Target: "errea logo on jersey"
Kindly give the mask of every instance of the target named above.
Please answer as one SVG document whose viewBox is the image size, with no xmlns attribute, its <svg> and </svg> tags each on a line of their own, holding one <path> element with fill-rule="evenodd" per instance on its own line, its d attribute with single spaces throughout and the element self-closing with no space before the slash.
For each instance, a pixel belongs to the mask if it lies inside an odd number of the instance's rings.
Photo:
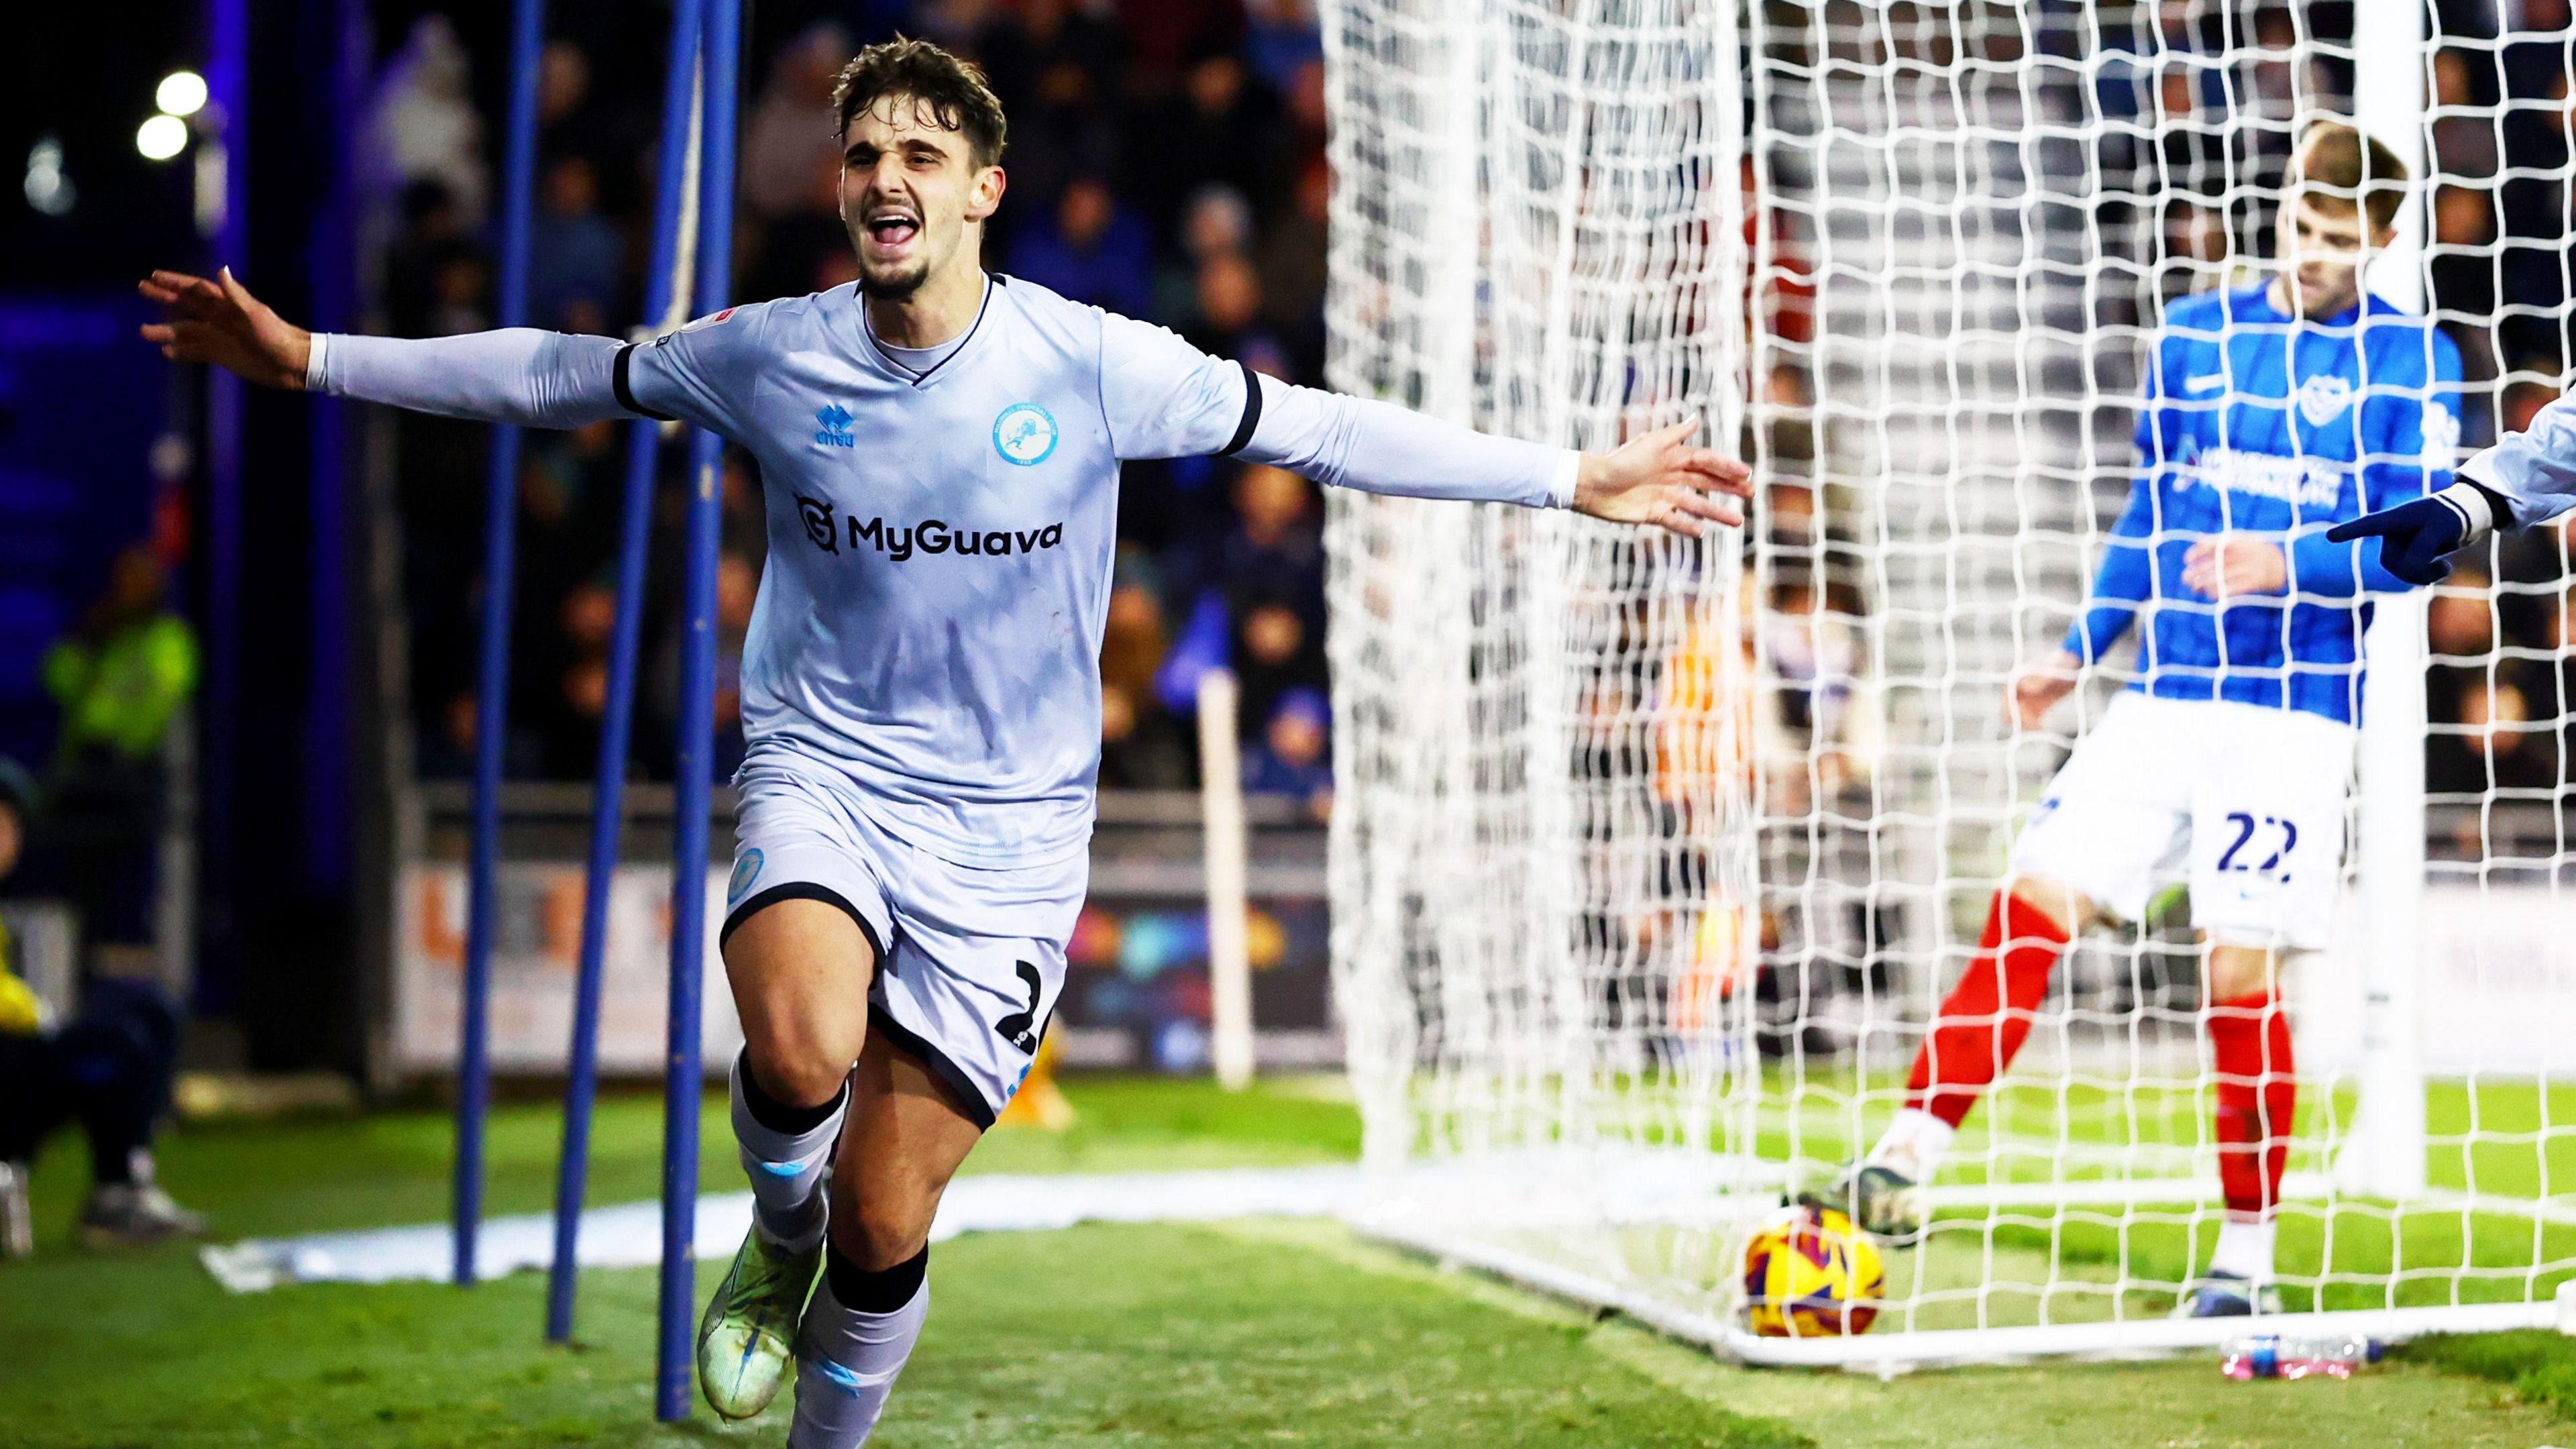
<svg viewBox="0 0 2576 1449">
<path fill-rule="evenodd" d="M 1058 441 L 1058 427 L 1050 413 L 1040 405 L 1023 402 L 1006 407 L 994 420 L 993 439 L 997 452 L 1005 461 L 1022 466 L 1034 466 L 1050 456 Z"/>
<path fill-rule="evenodd" d="M 827 447 L 852 448 L 856 445 L 853 428 L 854 416 L 844 407 L 834 402 L 818 410 L 816 416 L 821 429 L 815 436 L 818 444 Z"/>
</svg>

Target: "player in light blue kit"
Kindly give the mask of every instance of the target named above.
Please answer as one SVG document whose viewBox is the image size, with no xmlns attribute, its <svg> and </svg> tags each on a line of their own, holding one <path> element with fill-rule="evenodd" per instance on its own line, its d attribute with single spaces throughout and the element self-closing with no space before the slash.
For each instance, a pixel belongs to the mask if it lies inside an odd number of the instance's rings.
<svg viewBox="0 0 2576 1449">
<path fill-rule="evenodd" d="M 1111 575 L 1119 460 L 1223 453 L 1378 492 L 1559 507 L 1684 534 L 1739 521 L 1747 471 L 1669 426 L 1600 457 L 1479 434 L 1386 405 L 1285 385 L 1200 353 L 1174 335 L 981 270 L 982 229 L 1003 198 L 1005 119 L 978 72 L 933 45 L 901 40 L 862 51 L 835 91 L 845 156 L 840 198 L 862 281 L 824 293 L 725 310 L 643 346 L 521 329 L 426 341 L 309 335 L 282 322 L 235 283 L 159 272 L 143 287 L 171 316 L 144 334 L 175 359 L 216 361 L 251 379 L 464 417 L 562 427 L 622 416 L 675 417 L 720 433 L 753 453 L 765 483 L 771 547 L 744 654 L 738 850 L 720 939 L 747 1044 L 732 1073 L 733 1119 L 757 1203 L 756 1222 L 700 1328 L 698 1373 L 709 1402 L 727 1418 L 758 1414 L 799 1360 L 792 1446 L 845 1449 L 867 1438 L 924 1321 L 927 1235 L 944 1186 L 1026 1073 L 1064 981 L 1065 945 L 1084 896 L 1100 737 L 1098 661 Z"/>
<path fill-rule="evenodd" d="M 2137 678 L 2079 743 L 2017 841 L 1979 951 L 1931 1024 L 1913 1069 L 1906 1106 L 1874 1149 L 1835 1189 L 1866 1229 L 1901 1239 L 1920 1231 L 1919 1193 L 1963 1118 L 2020 1047 L 2067 943 L 2102 914 L 2136 920 L 2163 881 L 2184 876 L 2203 945 L 2205 1019 L 2216 1073 L 2213 1122 L 2225 1212 L 2211 1266 L 2183 1304 L 2195 1316 L 2245 1315 L 2270 1301 L 2276 1213 L 2296 1099 L 2289 1026 L 2276 993 L 2282 953 L 2325 946 L 2339 875 L 2370 594 L 2406 588 L 2372 543 L 2355 544 L 2333 526 L 2446 484 L 2458 442 L 2459 352 L 2435 326 L 2361 290 L 2367 252 L 2388 245 L 2407 179 L 2395 155 L 2348 126 L 2322 122 L 2303 135 L 2278 215 L 2278 271 L 2265 283 L 2175 303 L 2154 340 L 2137 438 L 2138 480 L 2100 563 L 2091 596 L 2060 647 L 2019 674 L 2007 705 L 2017 727 L 2030 730 L 2133 625 L 2140 630 Z"/>
</svg>

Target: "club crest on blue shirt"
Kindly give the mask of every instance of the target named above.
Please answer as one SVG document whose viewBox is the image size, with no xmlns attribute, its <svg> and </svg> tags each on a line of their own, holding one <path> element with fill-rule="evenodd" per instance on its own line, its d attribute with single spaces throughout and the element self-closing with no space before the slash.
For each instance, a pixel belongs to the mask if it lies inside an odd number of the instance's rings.
<svg viewBox="0 0 2576 1449">
<path fill-rule="evenodd" d="M 2322 426 L 2346 409 L 2350 404 L 2353 390 L 2349 381 L 2339 376 L 2321 375 L 2307 379 L 2298 389 L 2297 402 L 2300 413 L 2311 426 Z"/>
<path fill-rule="evenodd" d="M 995 448 L 1004 461 L 1023 466 L 1032 466 L 1045 460 L 1054 451 L 1058 438 L 1057 424 L 1048 411 L 1040 405 L 1022 402 L 1006 407 L 996 418 L 993 434 Z"/>
</svg>

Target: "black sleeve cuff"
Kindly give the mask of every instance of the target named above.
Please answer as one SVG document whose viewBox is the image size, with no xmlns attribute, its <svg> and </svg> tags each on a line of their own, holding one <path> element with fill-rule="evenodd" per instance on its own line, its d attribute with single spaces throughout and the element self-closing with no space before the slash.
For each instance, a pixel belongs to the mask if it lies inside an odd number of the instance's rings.
<svg viewBox="0 0 2576 1449">
<path fill-rule="evenodd" d="M 1248 363 L 1239 362 L 1246 388 L 1246 396 L 1243 411 L 1237 426 L 1228 442 L 1218 456 L 1233 457 L 1251 442 L 1260 419 L 1263 405 L 1263 394 L 1259 376 Z"/>
<path fill-rule="evenodd" d="M 674 417 L 645 407 L 638 402 L 630 386 L 630 369 L 632 357 L 639 344 L 629 343 L 618 351 L 613 366 L 613 390 L 617 403 L 626 410 L 644 417 L 665 422 L 678 421 Z"/>
</svg>

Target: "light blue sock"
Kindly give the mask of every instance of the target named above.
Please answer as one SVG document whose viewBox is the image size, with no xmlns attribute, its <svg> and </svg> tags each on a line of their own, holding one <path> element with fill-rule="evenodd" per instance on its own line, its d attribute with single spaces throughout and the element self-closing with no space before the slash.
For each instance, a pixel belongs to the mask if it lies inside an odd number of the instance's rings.
<svg viewBox="0 0 2576 1449">
<path fill-rule="evenodd" d="M 855 1449 L 868 1439 L 916 1342 L 927 1313 L 928 1291 L 924 1280 L 900 1307 L 874 1314 L 845 1307 L 834 1292 L 828 1271 L 807 1305 L 799 1335 L 794 1414 L 788 1440 L 789 1449 Z"/>
<path fill-rule="evenodd" d="M 757 1230 L 770 1241 L 793 1252 L 808 1252 L 821 1242 L 827 1226 L 826 1194 L 822 1191 L 833 1145 L 838 1139 L 846 1112 L 847 1085 L 826 1118 L 811 1129 L 789 1135 L 760 1124 L 746 1100 L 745 1058 L 737 1054 L 730 1076 L 731 1118 L 743 1164 L 755 1198 L 754 1219 Z"/>
</svg>

